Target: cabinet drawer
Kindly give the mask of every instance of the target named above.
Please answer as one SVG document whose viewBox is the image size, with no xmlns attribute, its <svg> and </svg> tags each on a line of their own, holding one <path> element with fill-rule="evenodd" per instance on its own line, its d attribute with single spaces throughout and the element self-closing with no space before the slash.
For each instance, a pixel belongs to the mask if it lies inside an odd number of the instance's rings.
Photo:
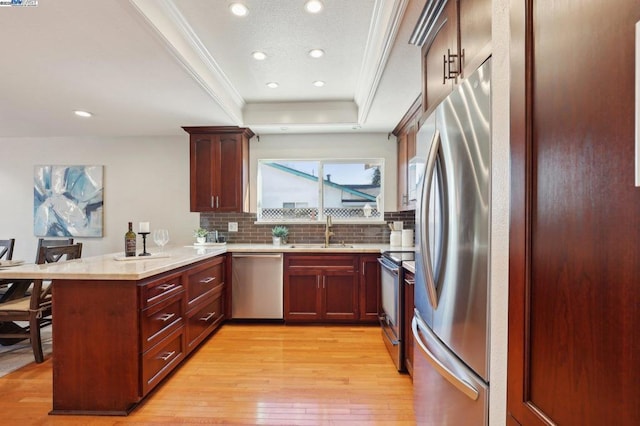
<svg viewBox="0 0 640 426">
<path fill-rule="evenodd" d="M 293 255 L 285 257 L 285 266 L 289 268 L 313 268 L 325 270 L 357 270 L 357 256 L 349 255 L 320 255 L 316 256 L 312 255 Z"/>
<path fill-rule="evenodd" d="M 158 344 L 142 355 L 142 394 L 145 395 L 175 368 L 185 356 L 184 334 L 183 332 L 184 328 L 180 327 L 159 344 Z"/>
<path fill-rule="evenodd" d="M 150 348 L 183 324 L 182 315 L 183 317 L 183 296 L 184 292 L 180 291 L 169 298 L 151 307 L 141 311 L 141 344 L 144 351 Z"/>
<path fill-rule="evenodd" d="M 182 274 L 172 274 L 154 281 L 152 281 L 142 286 L 141 293 L 142 294 L 141 301 L 141 309 L 144 309 L 162 301 L 170 297 L 179 292 L 183 291 Z"/>
<path fill-rule="evenodd" d="M 205 301 L 201 307 L 197 307 L 187 315 L 186 334 L 188 353 L 192 350 L 210 334 L 221 322 L 223 318 L 223 304 L 222 291 L 215 294 L 212 298 Z"/>
<path fill-rule="evenodd" d="M 200 266 L 189 272 L 187 284 L 187 310 L 191 309 L 199 301 L 211 295 L 215 287 L 220 285 L 224 282 L 223 269 L 223 263 L 224 257 L 215 258 L 213 262 L 208 262 Z"/>
</svg>

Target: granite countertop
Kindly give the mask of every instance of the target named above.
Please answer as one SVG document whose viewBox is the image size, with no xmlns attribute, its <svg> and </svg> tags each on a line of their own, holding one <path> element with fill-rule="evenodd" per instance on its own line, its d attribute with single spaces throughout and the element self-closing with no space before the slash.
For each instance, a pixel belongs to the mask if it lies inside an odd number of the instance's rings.
<svg viewBox="0 0 640 426">
<path fill-rule="evenodd" d="M 25 264 L 18 266 L 0 268 L 0 278 L 18 279 L 22 278 L 31 279 L 77 279 L 100 280 L 138 280 L 162 273 L 206 259 L 223 254 L 227 251 L 225 247 L 202 247 L 194 248 L 185 247 L 166 249 L 162 256 L 136 257 L 131 260 L 115 260 L 123 257 L 124 253 L 120 252 L 49 264 L 40 265 L 32 264 Z"/>
<path fill-rule="evenodd" d="M 82 258 L 74 260 L 42 265 L 28 264 L 23 264 L 19 266 L 0 267 L 0 278 L 17 279 L 78 279 L 101 280 L 139 280 L 229 252 L 234 253 L 296 253 L 380 253 L 390 248 L 387 244 L 358 244 L 348 245 L 335 244 L 326 249 L 320 244 L 305 244 L 301 243 L 277 246 L 270 244 L 238 244 L 191 246 L 168 248 L 160 255 L 146 257 L 124 258 L 122 252 Z"/>
<path fill-rule="evenodd" d="M 403 268 L 409 271 L 410 272 L 415 273 L 415 261 L 403 261 L 402 264 Z"/>
</svg>

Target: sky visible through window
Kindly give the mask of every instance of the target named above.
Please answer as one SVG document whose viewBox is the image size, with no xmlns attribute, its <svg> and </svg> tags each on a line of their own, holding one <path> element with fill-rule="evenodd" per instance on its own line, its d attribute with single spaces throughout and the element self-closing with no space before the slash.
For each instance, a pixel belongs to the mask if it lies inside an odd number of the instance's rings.
<svg viewBox="0 0 640 426">
<path fill-rule="evenodd" d="M 323 168 L 324 179 L 330 174 L 330 181 L 341 184 L 362 185 L 372 184 L 375 168 L 380 165 L 372 165 L 373 167 L 366 168 L 367 164 L 361 162 L 357 163 L 329 163 L 325 162 Z M 318 171 L 319 165 L 317 161 L 278 161 L 277 163 L 285 166 L 314 176 L 318 176 Z"/>
</svg>

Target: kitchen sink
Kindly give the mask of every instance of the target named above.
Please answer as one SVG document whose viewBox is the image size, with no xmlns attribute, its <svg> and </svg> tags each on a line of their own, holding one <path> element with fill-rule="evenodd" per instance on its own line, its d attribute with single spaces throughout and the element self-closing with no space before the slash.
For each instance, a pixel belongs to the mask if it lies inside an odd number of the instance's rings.
<svg viewBox="0 0 640 426">
<path fill-rule="evenodd" d="M 321 244 L 294 244 L 289 247 L 290 248 L 309 249 L 328 249 L 326 250 L 335 249 L 341 249 L 341 248 L 345 249 L 354 248 L 354 246 L 353 245 L 343 244 L 331 244 L 328 246 L 324 246 L 326 245 L 319 243 Z"/>
</svg>

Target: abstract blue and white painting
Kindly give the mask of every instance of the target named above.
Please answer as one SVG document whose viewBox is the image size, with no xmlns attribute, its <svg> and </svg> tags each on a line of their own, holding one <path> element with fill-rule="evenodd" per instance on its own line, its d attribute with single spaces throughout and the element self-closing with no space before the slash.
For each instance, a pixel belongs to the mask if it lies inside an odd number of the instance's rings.
<svg viewBox="0 0 640 426">
<path fill-rule="evenodd" d="M 77 237 L 103 237 L 103 166 L 79 165 L 39 165 L 34 167 L 34 232 L 36 236 Z"/>
</svg>

